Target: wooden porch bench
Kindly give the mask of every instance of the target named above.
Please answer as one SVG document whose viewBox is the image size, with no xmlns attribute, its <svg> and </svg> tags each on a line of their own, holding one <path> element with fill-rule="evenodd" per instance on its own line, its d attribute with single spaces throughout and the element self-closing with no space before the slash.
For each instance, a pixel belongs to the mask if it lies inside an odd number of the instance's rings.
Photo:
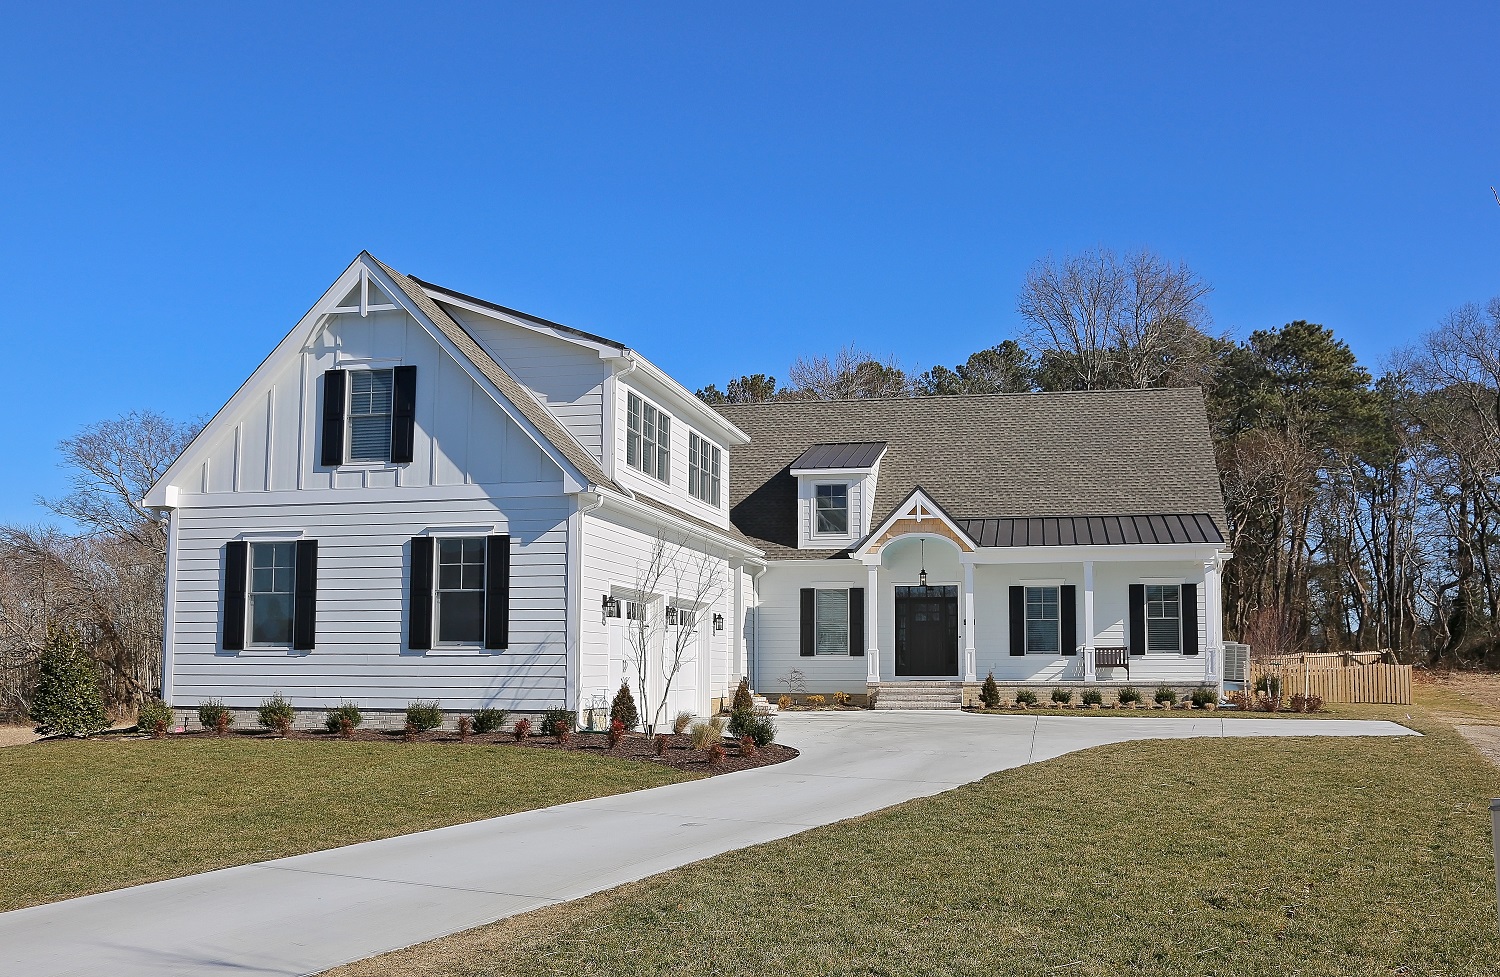
<svg viewBox="0 0 1500 977">
<path fill-rule="evenodd" d="M 1124 668 L 1128 680 L 1130 676 L 1130 656 L 1127 647 L 1095 647 L 1094 652 L 1094 661 L 1095 669 L 1109 667 Z"/>
</svg>

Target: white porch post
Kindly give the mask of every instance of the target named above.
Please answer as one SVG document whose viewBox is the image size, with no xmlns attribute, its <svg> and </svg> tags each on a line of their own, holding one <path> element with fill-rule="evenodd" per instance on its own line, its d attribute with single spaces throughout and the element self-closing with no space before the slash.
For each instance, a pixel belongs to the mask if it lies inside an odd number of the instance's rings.
<svg viewBox="0 0 1500 977">
<path fill-rule="evenodd" d="M 866 604 L 866 633 L 867 685 L 877 685 L 880 681 L 880 654 L 877 637 L 879 624 L 878 601 L 877 565 L 872 564 L 867 566 L 867 584 L 865 596 Z"/>
<path fill-rule="evenodd" d="M 1223 650 L 1221 576 L 1218 560 L 1214 558 L 1203 562 L 1205 574 L 1204 582 L 1205 642 L 1205 680 L 1217 684 L 1222 684 L 1222 654 Z"/>
<path fill-rule="evenodd" d="M 1083 563 L 1084 592 L 1083 597 L 1084 629 L 1084 680 L 1092 683 L 1097 680 L 1095 660 L 1094 570 L 1094 561 L 1088 560 Z"/>
<path fill-rule="evenodd" d="M 977 681 L 976 664 L 974 577 L 974 565 L 970 559 L 965 559 L 962 564 L 963 572 L 963 590 L 964 652 L 963 681 L 971 683 Z"/>
</svg>

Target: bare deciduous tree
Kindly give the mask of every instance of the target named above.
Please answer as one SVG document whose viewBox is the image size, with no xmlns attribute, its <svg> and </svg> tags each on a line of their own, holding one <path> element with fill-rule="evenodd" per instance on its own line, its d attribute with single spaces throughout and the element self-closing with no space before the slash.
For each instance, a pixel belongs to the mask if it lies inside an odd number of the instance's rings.
<svg viewBox="0 0 1500 977">
<path fill-rule="evenodd" d="M 788 371 L 794 394 L 810 399 L 835 400 L 890 398 L 910 395 L 911 384 L 900 364 L 894 357 L 879 361 L 873 355 L 851 344 L 841 348 L 831 357 L 823 354 L 798 358 Z"/>
</svg>

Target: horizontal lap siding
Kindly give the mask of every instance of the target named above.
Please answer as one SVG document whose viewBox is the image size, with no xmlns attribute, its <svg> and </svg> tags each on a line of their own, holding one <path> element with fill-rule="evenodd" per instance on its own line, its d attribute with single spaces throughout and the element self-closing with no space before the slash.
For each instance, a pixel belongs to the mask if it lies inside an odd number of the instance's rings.
<svg viewBox="0 0 1500 977">
<path fill-rule="evenodd" d="M 756 672 L 752 680 L 758 691 L 773 698 L 789 690 L 788 680 L 792 670 L 800 670 L 804 675 L 809 693 L 827 693 L 840 690 L 863 693 L 865 684 L 866 658 L 847 655 L 801 656 L 800 589 L 826 583 L 863 587 L 866 580 L 865 566 L 852 560 L 788 562 L 773 564 L 761 578 L 756 624 L 758 630 Z"/>
<path fill-rule="evenodd" d="M 174 703 L 189 706 L 212 697 L 236 706 L 253 706 L 277 690 L 308 709 L 349 700 L 370 708 L 400 708 L 416 698 L 437 698 L 448 709 L 473 709 L 491 705 L 512 709 L 539 709 L 563 704 L 566 694 L 566 542 L 568 501 L 563 495 L 513 498 L 294 504 L 180 510 L 174 662 Z M 405 646 L 410 538 L 433 526 L 489 526 L 512 535 L 511 647 L 499 653 L 407 652 Z M 320 543 L 316 649 L 308 653 L 218 652 L 223 543 L 244 532 L 297 530 Z"/>
</svg>

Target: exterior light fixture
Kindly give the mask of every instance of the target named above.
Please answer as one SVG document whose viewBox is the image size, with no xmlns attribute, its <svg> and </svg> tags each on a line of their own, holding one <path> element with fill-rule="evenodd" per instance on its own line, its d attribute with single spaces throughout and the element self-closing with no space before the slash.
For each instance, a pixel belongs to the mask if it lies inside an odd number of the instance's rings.
<svg viewBox="0 0 1500 977">
<path fill-rule="evenodd" d="M 719 613 L 713 614 L 713 630 L 716 632 L 720 632 L 724 630 L 724 616 Z"/>
<path fill-rule="evenodd" d="M 614 616 L 618 611 L 618 600 L 612 595 L 606 592 L 603 596 L 603 600 L 602 604 L 604 613 L 606 617 Z"/>
<path fill-rule="evenodd" d="M 921 568 L 919 574 L 919 585 L 925 591 L 928 584 L 928 575 L 925 566 L 925 540 L 919 540 L 919 544 L 921 556 Z"/>
</svg>

